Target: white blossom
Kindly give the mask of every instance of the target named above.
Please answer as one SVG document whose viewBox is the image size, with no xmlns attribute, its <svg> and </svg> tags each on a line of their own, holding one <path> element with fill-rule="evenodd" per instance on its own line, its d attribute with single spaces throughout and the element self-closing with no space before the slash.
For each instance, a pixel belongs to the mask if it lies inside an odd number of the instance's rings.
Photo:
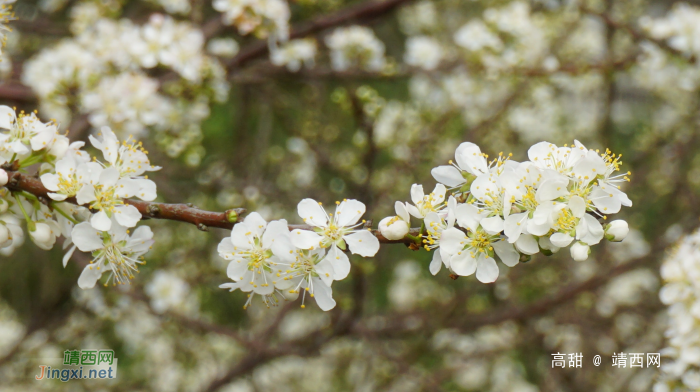
<svg viewBox="0 0 700 392">
<path fill-rule="evenodd" d="M 367 257 L 373 257 L 379 249 L 379 241 L 369 230 L 356 228 L 363 225 L 365 221 L 357 223 L 365 212 L 365 205 L 357 200 L 345 200 L 341 202 L 336 202 L 335 214 L 328 214 L 321 204 L 312 199 L 301 200 L 297 207 L 298 213 L 305 223 L 313 227 L 313 231 L 296 229 L 291 232 L 291 241 L 296 247 L 303 249 L 330 248 L 326 256 L 335 271 L 334 280 L 343 280 L 350 272 L 350 263 L 348 257 L 343 251 L 347 247 L 352 253 Z"/>
<path fill-rule="evenodd" d="M 277 46 L 272 47 L 270 53 L 270 61 L 277 66 L 286 66 L 289 71 L 296 72 L 300 70 L 303 65 L 311 69 L 315 63 L 315 59 L 317 51 L 317 44 L 315 39 L 309 38 L 292 40 Z"/>
<path fill-rule="evenodd" d="M 240 33 L 244 35 L 249 33 L 254 32 L 263 37 L 269 34 L 273 34 L 282 41 L 288 39 L 290 11 L 287 2 L 283 0 L 213 0 L 212 4 L 214 9 L 224 14 L 224 23 L 231 25 L 235 25 Z"/>
<path fill-rule="evenodd" d="M 381 220 L 378 225 L 378 229 L 384 237 L 390 240 L 399 240 L 403 238 L 408 234 L 410 227 L 410 217 L 405 204 L 397 201 L 395 204 L 395 210 L 397 215 L 392 217 L 387 217 Z"/>
<path fill-rule="evenodd" d="M 438 212 L 445 207 L 446 188 L 441 184 L 436 185 L 432 193 L 425 195 L 423 190 L 423 186 L 418 184 L 413 184 L 411 188 L 411 199 L 414 204 L 406 203 L 406 207 L 409 213 L 416 218 L 423 219 L 431 212 Z"/>
<path fill-rule="evenodd" d="M 303 293 L 302 303 L 301 308 L 305 307 L 304 302 L 307 292 L 316 302 L 322 310 L 327 311 L 335 307 L 336 303 L 332 296 L 332 291 L 331 286 L 335 275 L 333 266 L 330 261 L 326 256 L 325 248 L 316 248 L 312 250 L 297 250 L 294 255 L 294 261 L 286 263 L 280 263 L 286 267 L 283 274 L 283 279 L 276 284 L 276 287 L 282 290 L 287 290 L 291 293 L 299 295 L 300 289 Z"/>
<path fill-rule="evenodd" d="M 331 51 L 330 55 L 333 69 L 337 71 L 345 71 L 354 67 L 358 67 L 368 71 L 377 72 L 382 70 L 385 65 L 385 56 L 384 58 L 385 47 L 383 43 L 376 37 L 371 29 L 361 26 L 352 26 L 335 29 L 324 41 Z"/>
<path fill-rule="evenodd" d="M 404 56 L 404 60 L 408 65 L 418 67 L 427 70 L 435 70 L 440 63 L 444 55 L 443 50 L 439 42 L 433 38 L 425 36 L 417 36 L 411 37 L 406 41 L 406 52 Z"/>
<path fill-rule="evenodd" d="M 231 38 L 218 38 L 210 40 L 207 46 L 207 52 L 213 55 L 221 57 L 230 58 L 234 57 L 238 53 L 240 48 L 238 42 Z"/>
<path fill-rule="evenodd" d="M 88 222 L 83 222 L 75 226 L 72 233 L 72 239 L 78 249 L 84 252 L 92 252 L 93 258 L 89 265 L 84 268 L 78 280 L 79 287 L 85 289 L 93 288 L 104 272 L 109 271 L 111 275 L 104 284 L 126 284 L 134 277 L 134 273 L 138 272 L 138 264 L 144 263 L 143 256 L 150 248 L 153 243 L 153 233 L 149 226 L 141 226 L 130 236 L 128 230 L 113 219 L 108 231 L 100 231 L 96 229 Z"/>
<path fill-rule="evenodd" d="M 155 272 L 153 279 L 145 286 L 145 292 L 151 299 L 151 305 L 154 310 L 159 313 L 163 313 L 169 310 L 177 311 L 177 308 L 183 305 L 189 293 L 189 285 L 185 281 L 175 274 L 171 272 L 159 270 Z"/>
<path fill-rule="evenodd" d="M 295 248 L 293 248 L 289 239 L 289 230 L 286 220 L 266 222 L 256 211 L 246 217 L 244 221 L 234 225 L 230 237 L 223 238 L 218 247 L 219 255 L 230 262 L 227 269 L 227 276 L 236 282 L 220 285 L 221 288 L 228 288 L 232 291 L 236 289 L 261 295 L 267 303 L 271 300 L 276 301 L 274 297 L 276 282 L 282 280 L 279 275 L 281 268 L 280 263 L 285 260 L 291 261 L 295 258 Z M 251 296 L 245 307 L 250 304 Z"/>
</svg>

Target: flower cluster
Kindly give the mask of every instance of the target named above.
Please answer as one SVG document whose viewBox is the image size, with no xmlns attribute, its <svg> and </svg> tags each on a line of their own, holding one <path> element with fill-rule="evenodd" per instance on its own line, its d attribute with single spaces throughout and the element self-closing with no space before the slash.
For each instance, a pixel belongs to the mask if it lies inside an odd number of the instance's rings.
<svg viewBox="0 0 700 392">
<path fill-rule="evenodd" d="M 532 15 L 528 3 L 520 1 L 514 1 L 506 6 L 499 8 L 490 8 L 485 11 L 482 19 L 475 19 L 470 21 L 454 33 L 454 40 L 457 45 L 465 49 L 468 54 L 479 54 L 483 65 L 493 71 L 500 71 L 515 67 L 535 67 L 556 65 L 556 59 L 549 56 L 549 42 L 545 32 L 539 25 L 537 19 Z M 554 60 L 555 64 L 551 64 Z"/>
<path fill-rule="evenodd" d="M 76 37 L 62 40 L 57 45 L 42 51 L 26 63 L 22 77 L 23 83 L 31 87 L 39 97 L 43 111 L 65 123 L 70 121 L 72 107 L 77 107 L 95 129 L 108 125 L 120 136 L 133 135 L 140 138 L 151 129 L 162 135 L 158 139 L 170 156 L 177 156 L 199 140 L 199 125 L 209 116 L 209 102 L 226 100 L 228 89 L 224 70 L 219 61 L 205 54 L 205 41 L 202 32 L 187 22 L 180 22 L 168 16 L 153 14 L 143 26 L 135 25 L 126 19 L 119 21 L 104 18 L 93 22 Z M 174 77 L 154 78 L 149 71 L 160 67 L 169 70 Z"/>
<path fill-rule="evenodd" d="M 115 284 L 126 284 L 133 276 L 133 272 L 138 271 L 137 264 L 142 262 L 141 256 L 148 251 L 152 242 L 153 234 L 148 226 L 138 227 L 130 238 L 128 228 L 134 228 L 143 216 L 134 206 L 125 203 L 124 198 L 136 197 L 148 201 L 156 199 L 156 185 L 143 174 L 160 169 L 151 165 L 146 151 L 131 139 L 120 143 L 116 135 L 107 127 L 103 127 L 98 135 L 100 139 L 90 136 L 91 144 L 102 152 L 104 162 L 94 159 L 90 161 L 88 155 L 79 151 L 69 154 L 57 161 L 53 171 L 42 174 L 41 181 L 49 191 L 49 197 L 56 201 L 63 201 L 69 198 L 75 198 L 78 206 L 85 206 L 94 212 L 87 221 L 76 224 L 71 233 L 71 239 L 77 248 L 85 252 L 93 252 L 94 260 L 82 273 L 78 283 L 81 288 L 92 288 L 105 270 L 111 270 L 110 280 Z"/>
<path fill-rule="evenodd" d="M 271 47 L 270 60 L 275 66 L 286 66 L 289 71 L 296 72 L 301 69 L 302 64 L 311 69 L 315 63 L 315 58 L 317 51 L 317 42 L 312 38 L 307 39 L 302 39 L 292 40 L 277 47 L 275 46 Z"/>
<path fill-rule="evenodd" d="M 349 26 L 351 27 L 338 28 L 325 39 L 325 43 L 331 51 L 330 56 L 333 69 L 337 71 L 345 71 L 354 67 L 358 67 L 368 71 L 377 72 L 382 70 L 386 64 L 384 43 L 378 39 L 370 28 L 359 26 Z"/>
<path fill-rule="evenodd" d="M 467 142 L 457 147 L 455 162 L 434 168 L 431 175 L 439 182 L 432 193 L 425 195 L 421 185 L 414 184 L 410 191 L 413 204 L 396 202 L 397 216 L 385 218 L 379 225 L 380 232 L 388 239 L 401 239 L 409 233 L 409 214 L 423 221 L 420 235 L 425 250 L 435 250 L 430 270 L 435 275 L 443 264 L 456 275 L 466 276 L 476 273 L 476 278 L 483 283 L 494 282 L 500 273 L 495 256 L 510 268 L 539 252 L 550 255 L 569 245 L 572 258 L 578 261 L 587 260 L 592 245 L 598 244 L 604 237 L 611 241 L 621 241 L 628 234 L 627 222 L 616 220 L 604 226 L 599 222 L 607 220 L 607 215 L 619 212 L 622 205 L 631 207 L 632 203 L 617 183 L 628 181 L 629 173 L 617 174 L 622 163 L 619 156 L 607 151 L 603 154 L 586 148 L 577 141 L 571 146 L 558 147 L 548 142 L 541 142 L 531 147 L 528 152 L 529 161 L 519 163 L 502 154 L 490 161 L 477 145 Z M 453 192 L 446 200 L 447 188 Z"/>
<path fill-rule="evenodd" d="M 224 23 L 236 26 L 240 34 L 245 35 L 253 32 L 260 37 L 267 37 L 271 35 L 277 39 L 284 41 L 288 40 L 289 32 L 289 27 L 290 11 L 287 2 L 283 0 L 213 0 L 213 8 L 223 14 Z"/>
<path fill-rule="evenodd" d="M 425 36 L 415 36 L 407 39 L 406 44 L 406 52 L 404 56 L 404 60 L 406 64 L 424 69 L 429 71 L 437 68 L 444 56 L 443 50 L 439 42 L 433 38 Z"/>
<path fill-rule="evenodd" d="M 129 237 L 129 228 L 135 227 L 142 217 L 138 210 L 125 202 L 125 198 L 134 197 L 150 201 L 156 198 L 156 185 L 143 174 L 160 169 L 150 164 L 146 150 L 132 141 L 119 142 L 115 134 L 107 127 L 102 129 L 99 138 L 89 137 L 94 148 L 101 150 L 104 160 L 91 159 L 89 154 L 82 150 L 83 142 L 70 143 L 66 136 L 58 133 L 58 126 L 55 122 L 44 123 L 33 113 L 19 113 L 6 106 L 0 106 L 0 163 L 19 172 L 38 165 L 41 182 L 48 191 L 49 200 L 41 200 L 34 194 L 24 191 L 9 191 L 4 187 L 0 199 L 0 245 L 3 254 L 9 254 L 23 242 L 25 236 L 19 223 L 25 219 L 30 239 L 41 249 L 51 249 L 60 235 L 65 236 L 64 249 L 68 249 L 63 261 L 64 267 L 77 248 L 85 252 L 92 252 L 94 260 L 85 268 L 78 281 L 80 288 L 92 288 L 105 270 L 111 272 L 110 280 L 117 284 L 127 283 L 152 243 L 153 232 L 147 226 L 140 227 Z M 8 185 L 8 172 L 0 169 L 0 184 Z"/>
<path fill-rule="evenodd" d="M 669 361 L 663 362 L 661 376 L 654 388 L 654 392 L 665 392 L 685 390 L 700 390 L 700 367 L 698 363 L 698 350 L 700 350 L 700 337 L 697 332 L 700 325 L 700 315 L 698 311 L 700 296 L 700 230 L 695 232 L 681 239 L 663 262 L 661 269 L 661 275 L 664 281 L 664 285 L 660 292 L 660 298 L 663 303 L 668 306 L 668 320 L 666 333 L 668 346 L 662 352 L 664 356 L 669 357 Z"/>
<path fill-rule="evenodd" d="M 311 199 L 304 199 L 297 205 L 298 213 L 308 227 L 291 231 L 285 219 L 267 222 L 257 213 L 252 213 L 233 227 L 231 236 L 222 240 L 218 247 L 219 255 L 230 262 L 226 273 L 235 283 L 221 284 L 221 288 L 251 293 L 245 307 L 251 303 L 254 294 L 259 294 L 267 306 L 276 305 L 279 301 L 278 297 L 297 296 L 303 292 L 302 307 L 307 293 L 314 298 L 321 309 L 329 310 L 335 307 L 331 286 L 333 281 L 345 279 L 350 271 L 350 261 L 344 250 L 365 257 L 373 257 L 379 249 L 379 241 L 371 231 L 363 228 L 365 221 L 358 222 L 365 212 L 365 205 L 357 200 L 345 200 L 338 203 L 334 214 L 328 214 L 321 204 Z"/>
</svg>

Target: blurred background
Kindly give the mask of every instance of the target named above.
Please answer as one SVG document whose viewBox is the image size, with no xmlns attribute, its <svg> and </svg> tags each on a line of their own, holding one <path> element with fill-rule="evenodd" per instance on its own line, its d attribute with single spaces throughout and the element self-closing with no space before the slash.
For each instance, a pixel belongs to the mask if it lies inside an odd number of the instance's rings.
<svg viewBox="0 0 700 392">
<path fill-rule="evenodd" d="M 697 281 L 685 281 L 683 295 L 659 300 L 662 287 L 692 274 L 660 275 L 662 264 L 681 260 L 691 267 L 700 262 L 693 243 L 673 253 L 674 244 L 700 224 L 700 165 L 698 119 L 700 100 L 700 6 L 672 1 L 636 0 L 421 0 L 131 0 L 19 0 L 0 66 L 0 103 L 37 113 L 43 120 L 56 119 L 72 140 L 84 140 L 103 125 L 144 142 L 152 163 L 164 167 L 149 177 L 157 183 L 160 202 L 187 202 L 215 212 L 239 206 L 270 218 L 302 223 L 295 212 L 298 201 L 307 196 L 326 203 L 353 197 L 367 204 L 366 218 L 376 222 L 393 213 L 394 200 L 410 201 L 410 184 L 436 185 L 429 170 L 450 160 L 461 141 L 477 142 L 488 155 L 512 152 L 514 161 L 527 160 L 527 148 L 542 140 L 562 145 L 579 140 L 588 147 L 620 153 L 632 180 L 624 189 L 635 204 L 618 214 L 632 229 L 623 243 L 600 243 L 586 262 L 574 262 L 567 251 L 502 269 L 495 284 L 481 284 L 472 276 L 452 280 L 444 270 L 434 278 L 428 271 L 431 253 L 385 244 L 375 258 L 352 257 L 351 277 L 332 286 L 338 306 L 328 313 L 295 300 L 270 309 L 257 300 L 245 311 L 246 294 L 217 288 L 227 282 L 226 263 L 215 250 L 219 241 L 231 233 L 216 228 L 205 232 L 185 223 L 149 220 L 157 241 L 130 287 L 79 289 L 80 254 L 63 267 L 61 246 L 47 253 L 28 243 L 0 257 L 0 391 L 56 390 L 75 391 L 650 391 L 699 390 L 700 338 L 694 336 Z M 65 349 L 112 348 L 119 363 L 117 380 L 35 381 L 39 358 L 62 358 Z M 674 363 L 674 368 L 612 368 L 611 356 L 619 352 L 664 353 L 661 364 Z M 554 353 L 583 353 L 582 368 L 551 368 Z M 666 306 L 674 303 L 687 333 L 682 339 Z M 593 355 L 602 355 L 602 366 L 593 366 Z M 683 354 L 677 347 L 696 348 Z"/>
</svg>

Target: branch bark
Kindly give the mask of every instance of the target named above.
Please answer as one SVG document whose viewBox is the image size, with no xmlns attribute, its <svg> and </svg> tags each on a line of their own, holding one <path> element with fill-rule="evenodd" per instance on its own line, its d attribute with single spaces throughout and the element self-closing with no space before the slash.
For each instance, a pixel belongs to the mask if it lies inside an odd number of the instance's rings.
<svg viewBox="0 0 700 392">
<path fill-rule="evenodd" d="M 242 208 L 235 208 L 220 212 L 215 212 L 203 210 L 188 204 L 179 203 L 175 204 L 150 202 L 125 198 L 124 202 L 137 208 L 144 219 L 160 219 L 184 222 L 193 224 L 204 232 L 210 227 L 226 229 L 231 229 L 237 221 L 231 222 L 228 218 L 229 214 L 235 213 L 239 219 L 247 211 Z M 7 188 L 12 191 L 25 191 L 48 203 L 51 199 L 48 195 L 49 191 L 39 179 L 17 171 L 5 166 L 8 176 Z M 407 237 L 399 240 L 390 240 L 386 238 L 377 230 L 371 230 L 372 234 L 376 236 L 380 243 L 410 245 L 414 241 Z M 290 230 L 297 229 L 312 230 L 310 225 L 289 225 Z M 420 228 L 412 228 L 408 233 L 414 237 L 418 235 Z M 67 198 L 66 202 L 78 205 L 75 198 Z"/>
<path fill-rule="evenodd" d="M 301 38 L 329 28 L 341 25 L 355 20 L 362 19 L 376 18 L 384 15 L 412 0 L 377 0 L 363 3 L 343 9 L 333 14 L 320 16 L 293 29 L 290 34 L 290 39 Z M 237 56 L 232 59 L 226 64 L 226 69 L 231 70 L 237 68 L 250 61 L 265 55 L 269 52 L 267 41 L 260 40 L 242 49 Z"/>
</svg>

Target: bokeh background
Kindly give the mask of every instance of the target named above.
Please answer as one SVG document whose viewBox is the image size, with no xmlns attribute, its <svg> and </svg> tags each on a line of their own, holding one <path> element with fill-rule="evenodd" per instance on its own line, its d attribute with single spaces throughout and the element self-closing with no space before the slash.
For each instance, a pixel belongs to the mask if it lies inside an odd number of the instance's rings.
<svg viewBox="0 0 700 392">
<path fill-rule="evenodd" d="M 611 355 L 618 352 L 673 353 L 672 344 L 691 345 L 698 340 L 671 342 L 674 322 L 658 295 L 665 283 L 659 269 L 669 256 L 700 263 L 695 253 L 673 253 L 674 244 L 700 224 L 700 135 L 697 124 L 700 101 L 700 6 L 672 1 L 636 0 L 432 0 L 281 0 L 289 15 L 266 0 L 40 0 L 19 0 L 1 63 L 0 102 L 58 120 L 73 140 L 83 140 L 103 124 L 142 140 L 160 171 L 152 174 L 162 202 L 187 202 L 215 212 L 237 207 L 300 224 L 295 205 L 305 196 L 327 203 L 353 197 L 367 203 L 367 218 L 376 222 L 393 213 L 394 200 L 408 201 L 411 183 L 435 186 L 429 169 L 452 159 L 460 142 L 475 142 L 489 155 L 512 152 L 514 161 L 526 160 L 528 146 L 544 140 L 561 145 L 579 140 L 587 146 L 620 153 L 632 180 L 624 189 L 635 204 L 618 214 L 632 229 L 627 239 L 619 244 L 600 243 L 586 262 L 574 262 L 567 251 L 503 269 L 495 284 L 481 284 L 472 276 L 452 280 L 444 270 L 433 278 L 428 270 L 431 253 L 385 244 L 375 258 L 352 257 L 351 277 L 332 286 L 338 306 L 329 313 L 294 300 L 269 309 L 259 301 L 244 311 L 246 294 L 217 288 L 228 281 L 225 262 L 215 248 L 228 231 L 215 229 L 204 232 L 184 223 L 149 220 L 157 241 L 130 287 L 79 289 L 76 283 L 86 256 L 76 255 L 64 269 L 60 245 L 46 253 L 29 242 L 0 259 L 0 391 L 64 390 L 69 391 L 647 391 L 697 390 L 698 354 L 688 353 L 681 368 L 612 368 Z M 64 349 L 111 348 L 119 360 L 118 380 L 34 381 L 38 358 L 62 358 Z M 149 49 L 137 49 L 128 29 L 181 22 L 182 35 L 160 35 L 160 59 L 148 59 Z M 552 353 L 583 353 L 583 368 L 551 369 Z M 229 18 L 219 10 L 248 4 L 243 16 Z M 304 40 L 284 44 L 286 27 L 291 38 Z M 602 366 L 593 366 L 593 355 L 602 355 Z M 690 288 L 684 301 L 691 305 L 695 299 Z"/>
</svg>

